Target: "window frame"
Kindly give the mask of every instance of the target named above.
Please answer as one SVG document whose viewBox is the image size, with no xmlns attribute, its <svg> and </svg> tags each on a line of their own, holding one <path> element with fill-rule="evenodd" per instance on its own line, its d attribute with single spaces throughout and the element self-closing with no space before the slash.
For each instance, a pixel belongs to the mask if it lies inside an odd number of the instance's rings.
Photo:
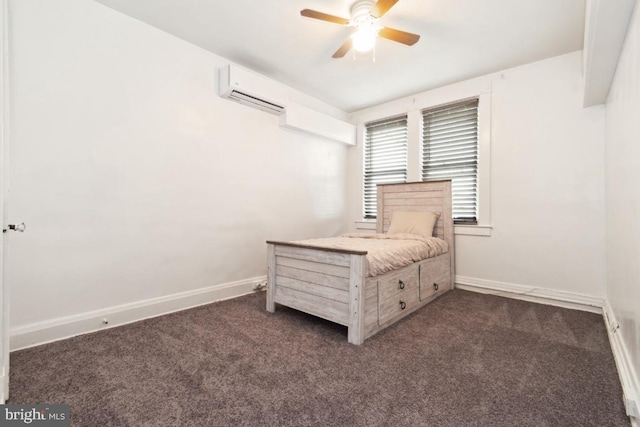
<svg viewBox="0 0 640 427">
<path fill-rule="evenodd" d="M 408 161 L 407 182 L 421 182 L 421 123 L 423 110 L 457 102 L 472 98 L 478 98 L 478 210 L 477 225 L 456 224 L 454 228 L 457 235 L 490 236 L 492 228 L 491 221 L 491 111 L 492 107 L 491 96 L 491 77 L 470 80 L 435 89 L 362 110 L 351 115 L 358 128 L 357 144 L 360 160 L 360 168 L 355 170 L 360 175 L 359 186 L 360 214 L 355 217 L 356 229 L 367 230 L 373 220 L 363 219 L 364 163 L 364 124 L 384 118 L 407 114 L 408 124 Z"/>
</svg>

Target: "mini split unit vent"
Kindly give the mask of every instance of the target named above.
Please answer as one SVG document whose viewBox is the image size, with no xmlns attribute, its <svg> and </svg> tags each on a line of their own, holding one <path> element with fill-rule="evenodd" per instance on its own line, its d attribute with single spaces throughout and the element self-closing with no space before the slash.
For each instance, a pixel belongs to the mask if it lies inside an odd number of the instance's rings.
<svg viewBox="0 0 640 427">
<path fill-rule="evenodd" d="M 281 115 L 285 110 L 284 106 L 273 100 L 269 93 L 275 91 L 271 89 L 272 84 L 266 79 L 259 75 L 231 65 L 219 69 L 220 96 L 240 103 L 272 114 Z"/>
</svg>

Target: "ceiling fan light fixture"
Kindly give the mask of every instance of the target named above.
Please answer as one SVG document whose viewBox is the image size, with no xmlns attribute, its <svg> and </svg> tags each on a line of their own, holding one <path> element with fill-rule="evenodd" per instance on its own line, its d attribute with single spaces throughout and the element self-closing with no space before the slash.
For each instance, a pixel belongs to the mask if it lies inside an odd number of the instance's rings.
<svg viewBox="0 0 640 427">
<path fill-rule="evenodd" d="M 355 32 L 344 42 L 332 56 L 332 58 L 343 58 L 348 51 L 353 49 L 355 58 L 355 51 L 364 52 L 374 50 L 374 62 L 375 60 L 375 44 L 378 37 L 409 46 L 413 46 L 420 39 L 420 35 L 378 25 L 378 20 L 386 14 L 399 0 L 356 0 L 351 9 L 351 18 L 348 19 L 309 9 L 304 9 L 300 11 L 301 16 L 355 28 Z"/>
<path fill-rule="evenodd" d="M 377 36 L 378 30 L 372 26 L 361 26 L 352 36 L 353 48 L 359 52 L 368 52 L 374 48 Z"/>
</svg>

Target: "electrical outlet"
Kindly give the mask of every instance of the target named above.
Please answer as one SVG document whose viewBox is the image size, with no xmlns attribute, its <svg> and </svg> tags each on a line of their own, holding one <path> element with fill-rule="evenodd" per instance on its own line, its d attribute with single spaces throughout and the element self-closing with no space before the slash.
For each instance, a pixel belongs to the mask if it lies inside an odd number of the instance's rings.
<svg viewBox="0 0 640 427">
<path fill-rule="evenodd" d="M 614 322 L 610 325 L 610 329 L 611 333 L 615 333 L 619 328 L 619 324 L 618 322 Z"/>
<path fill-rule="evenodd" d="M 255 291 L 257 291 L 265 289 L 267 285 L 267 281 L 266 280 L 262 280 L 264 281 L 257 282 L 254 288 Z"/>
<path fill-rule="evenodd" d="M 619 328 L 619 324 L 615 319 L 610 317 L 606 310 L 604 312 L 605 321 L 611 333 L 615 333 Z"/>
</svg>

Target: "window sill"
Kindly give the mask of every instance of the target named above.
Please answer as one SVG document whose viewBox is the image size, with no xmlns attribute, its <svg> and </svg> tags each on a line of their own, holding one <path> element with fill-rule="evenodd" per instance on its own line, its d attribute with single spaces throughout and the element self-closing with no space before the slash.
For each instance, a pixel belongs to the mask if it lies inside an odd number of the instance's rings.
<svg viewBox="0 0 640 427">
<path fill-rule="evenodd" d="M 376 228 L 376 220 L 371 219 L 373 220 L 361 220 L 355 221 L 355 224 L 356 230 L 361 231 L 373 231 L 375 234 Z"/>
<path fill-rule="evenodd" d="M 491 236 L 491 232 L 492 226 L 484 225 L 454 225 L 454 234 L 457 235 L 483 236 L 487 237 Z"/>
<path fill-rule="evenodd" d="M 454 225 L 454 235 L 486 236 L 491 236 L 491 232 L 492 226 L 484 225 Z M 376 228 L 376 220 L 359 220 L 355 222 L 355 226 L 356 230 L 361 231 L 371 231 L 375 232 Z"/>
</svg>

